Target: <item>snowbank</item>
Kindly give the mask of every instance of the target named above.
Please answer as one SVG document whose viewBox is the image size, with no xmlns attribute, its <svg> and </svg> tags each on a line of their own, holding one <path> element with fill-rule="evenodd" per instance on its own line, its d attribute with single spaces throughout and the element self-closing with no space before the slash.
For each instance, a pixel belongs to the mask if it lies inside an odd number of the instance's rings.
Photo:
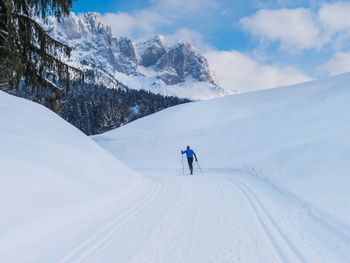
<svg viewBox="0 0 350 263">
<path fill-rule="evenodd" d="M 144 168 L 181 168 L 180 150 L 190 144 L 197 153 L 201 164 L 205 168 L 234 168 L 254 170 L 256 174 L 264 177 L 280 187 L 284 188 L 341 220 L 346 224 L 350 224 L 350 194 L 348 190 L 350 183 L 350 164 L 349 160 L 350 150 L 350 87 L 350 73 L 339 76 L 308 83 L 258 92 L 235 95 L 214 100 L 198 102 L 177 106 L 136 121 L 119 129 L 94 137 L 96 141 L 130 166 Z"/>
<path fill-rule="evenodd" d="M 122 164 L 114 157 L 81 132 L 47 109 L 37 104 L 0 92 L 0 157 L 1 161 L 0 170 L 0 249 L 0 259 L 5 260 L 5 254 L 18 254 L 18 244 L 33 245 L 33 240 L 47 235 L 66 225 L 95 211 L 115 200 L 132 192 L 142 184 L 143 180 L 135 173 Z"/>
</svg>

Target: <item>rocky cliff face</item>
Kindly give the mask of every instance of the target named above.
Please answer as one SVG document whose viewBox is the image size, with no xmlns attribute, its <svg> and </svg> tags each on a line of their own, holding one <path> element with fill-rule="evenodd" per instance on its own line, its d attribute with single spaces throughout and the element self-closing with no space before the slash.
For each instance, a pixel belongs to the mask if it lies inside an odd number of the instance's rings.
<svg viewBox="0 0 350 263">
<path fill-rule="evenodd" d="M 72 15 L 66 18 L 60 23 L 52 21 L 52 28 L 54 28 L 54 35 L 61 40 L 74 47 L 70 63 L 77 66 L 94 71 L 100 78 L 104 79 L 104 84 L 111 88 L 116 87 L 115 83 L 120 82 L 132 89 L 142 89 L 161 94 L 199 99 L 216 97 L 225 95 L 225 91 L 218 86 L 210 70 L 206 58 L 187 41 L 181 40 L 176 45 L 168 46 L 164 37 L 160 36 L 156 36 L 148 41 L 140 43 L 136 43 L 129 39 L 124 37 L 116 37 L 112 36 L 111 29 L 103 24 L 99 15 L 95 13 L 87 13 L 81 16 Z M 192 92 L 194 83 L 196 87 L 196 92 Z M 181 93 L 177 90 L 181 86 Z M 200 93 L 202 88 L 203 94 Z"/>
<path fill-rule="evenodd" d="M 154 68 L 159 72 L 160 72 L 159 76 L 166 84 L 170 85 L 174 85 L 186 81 L 186 78 L 190 77 L 200 82 L 206 82 L 211 84 L 216 86 L 216 84 L 210 71 L 207 61 L 188 41 L 180 40 L 177 44 L 172 47 L 162 56 L 158 60 Z"/>
<path fill-rule="evenodd" d="M 159 36 L 155 36 L 154 38 L 150 40 L 143 43 L 140 43 L 136 44 L 137 49 L 140 57 L 139 61 L 139 65 L 146 67 L 149 67 L 155 65 L 163 55 L 165 55 L 167 52 L 165 40 L 163 37 Z"/>
<path fill-rule="evenodd" d="M 94 13 L 88 13 L 80 17 L 73 14 L 63 19 L 61 23 L 57 23 L 54 19 L 52 22 L 52 26 L 54 29 L 54 34 L 57 38 L 73 47 L 72 60 L 77 66 L 82 66 L 89 69 L 100 70 L 107 73 L 112 73 L 116 71 L 128 74 L 132 74 L 136 71 L 137 63 L 134 47 L 132 41 L 126 38 L 116 38 L 112 37 L 110 28 L 103 25 L 99 18 L 99 15 Z"/>
</svg>

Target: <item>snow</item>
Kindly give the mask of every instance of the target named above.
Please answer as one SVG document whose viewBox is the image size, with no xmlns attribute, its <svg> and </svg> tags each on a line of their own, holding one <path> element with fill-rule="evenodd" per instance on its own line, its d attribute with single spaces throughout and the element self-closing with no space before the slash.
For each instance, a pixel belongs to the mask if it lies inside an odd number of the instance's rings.
<svg viewBox="0 0 350 263">
<path fill-rule="evenodd" d="M 65 241 L 71 227 L 78 230 L 82 219 L 89 223 L 89 215 L 95 213 L 103 208 L 127 197 L 131 194 L 135 195 L 136 190 L 142 192 L 151 188 L 151 184 L 121 163 L 113 156 L 104 150 L 84 134 L 47 109 L 37 104 L 0 92 L 0 157 L 1 161 L 0 172 L 1 181 L 0 188 L 0 262 L 36 262 L 41 255 L 46 252 L 44 248 L 52 247 L 57 240 Z"/>
<path fill-rule="evenodd" d="M 154 45 L 158 47 L 164 47 L 165 49 L 169 49 L 167 42 L 165 37 L 161 35 L 156 35 L 151 39 L 147 41 L 143 42 L 136 42 L 134 43 L 136 58 L 137 56 L 138 61 L 141 61 L 141 55 L 145 53 L 146 49 Z"/>
<path fill-rule="evenodd" d="M 187 78 L 185 82 L 174 85 L 167 85 L 160 79 L 154 78 L 157 73 L 151 69 L 140 66 L 138 66 L 138 69 L 142 75 L 131 76 L 120 72 L 115 72 L 114 77 L 123 84 L 131 89 L 151 91 L 151 92 L 165 96 L 174 96 L 183 98 L 187 98 L 193 100 L 208 100 L 228 95 L 226 91 L 221 88 L 206 82 L 199 82 L 190 77 Z"/>
<path fill-rule="evenodd" d="M 160 180 L 165 184 L 172 183 L 181 189 L 179 200 L 160 223 L 155 223 L 151 237 L 136 254 L 133 262 L 254 262 L 258 261 L 277 262 L 347 262 L 350 257 L 350 195 L 348 189 L 350 184 L 348 155 L 350 147 L 348 136 L 350 129 L 349 105 L 350 91 L 350 73 L 336 77 L 282 88 L 230 96 L 218 99 L 176 106 L 138 120 L 123 127 L 94 137 L 95 140 L 125 163 L 147 176 Z M 197 153 L 205 173 L 203 177 L 175 177 L 181 174 L 181 156 L 179 151 L 189 144 Z M 241 203 L 246 202 L 241 208 L 236 202 Z M 230 192 L 226 185 L 233 185 Z M 252 230 L 257 224 L 260 228 Z M 265 244 L 269 244 L 269 248 L 264 248 Z"/>
<path fill-rule="evenodd" d="M 126 262 L 131 263 L 274 262 L 348 262 L 350 257 L 350 224 L 349 163 L 347 158 L 350 147 L 348 137 L 350 130 L 349 104 L 350 92 L 350 73 L 339 76 L 293 86 L 179 105 L 135 121 L 122 127 L 90 139 L 55 115 L 39 105 L 0 93 L 0 136 L 2 165 L 0 169 L 1 180 L 0 193 L 0 262 Z M 179 151 L 189 144 L 196 152 L 204 173 L 200 173 L 196 162 L 194 176 L 188 176 L 187 166 Z M 131 167 L 133 171 L 123 165 L 120 161 Z M 186 169 L 182 174 L 182 163 Z M 103 150 L 96 142 L 111 153 Z"/>
</svg>

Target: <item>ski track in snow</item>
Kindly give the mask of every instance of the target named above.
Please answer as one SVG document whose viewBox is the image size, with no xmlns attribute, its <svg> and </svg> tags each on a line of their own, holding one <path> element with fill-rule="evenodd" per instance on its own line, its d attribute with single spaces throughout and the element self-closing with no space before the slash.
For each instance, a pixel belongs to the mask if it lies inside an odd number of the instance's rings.
<svg viewBox="0 0 350 263">
<path fill-rule="evenodd" d="M 258 222 L 261 226 L 264 232 L 270 241 L 274 249 L 282 262 L 307 262 L 305 258 L 295 246 L 288 238 L 281 228 L 275 221 L 264 206 L 250 189 L 243 183 L 236 179 L 232 178 L 228 179 L 226 176 L 225 180 L 229 181 L 239 188 L 242 193 L 245 197 L 249 204 Z"/>
<path fill-rule="evenodd" d="M 299 224 L 305 220 L 297 220 L 296 225 L 290 225 L 291 229 L 296 230 L 296 235 L 290 236 L 285 224 L 277 223 L 276 213 L 279 209 L 271 209 L 271 203 L 267 207 L 259 189 L 259 195 L 247 181 L 242 179 L 245 171 L 223 171 L 212 169 L 208 173 L 189 176 L 181 176 L 179 172 L 160 170 L 139 171 L 155 182 L 155 186 L 146 194 L 118 216 L 114 218 L 106 219 L 103 226 L 99 227 L 95 224 L 95 230 L 76 247 L 72 247 L 70 252 L 67 248 L 58 263 L 75 262 L 124 262 L 135 263 L 150 262 L 154 263 L 161 262 L 258 262 L 330 262 L 344 262 L 342 255 L 335 256 L 320 254 L 318 259 L 317 248 L 300 246 L 301 242 L 295 239 L 301 230 Z M 294 224 L 292 220 L 287 220 L 287 224 Z"/>
<path fill-rule="evenodd" d="M 264 262 L 268 263 L 279 262 L 287 263 L 326 262 L 347 262 L 349 241 L 345 234 L 341 238 L 337 233 L 327 229 L 325 223 L 311 215 L 301 206 L 282 192 L 245 170 L 215 169 L 204 169 L 204 174 L 197 173 L 193 176 L 181 175 L 181 170 L 151 169 L 140 169 L 139 173 L 143 174 L 150 183 L 148 188 L 137 189 L 131 194 L 136 197 L 132 199 L 125 197 L 126 203 L 121 207 L 119 201 L 106 207 L 84 219 L 69 226 L 70 233 L 61 237 L 59 232 L 54 244 L 42 251 L 43 242 L 31 247 L 27 258 L 24 251 L 18 251 L 22 254 L 6 257 L 6 262 L 25 262 L 94 263 L 99 262 L 110 263 L 201 263 Z"/>
<path fill-rule="evenodd" d="M 172 244 L 173 249 L 176 253 L 171 253 L 173 262 L 197 262 L 196 258 L 189 260 L 188 255 L 182 251 L 182 247 L 188 248 L 199 241 L 192 237 L 198 237 L 195 230 L 197 226 L 195 221 L 199 221 L 204 217 L 209 217 L 213 215 L 203 214 L 198 215 L 200 206 L 204 205 L 210 200 L 203 198 L 209 195 L 210 191 L 213 191 L 222 198 L 227 198 L 229 194 L 234 195 L 241 194 L 247 202 L 246 205 L 251 208 L 251 215 L 256 219 L 255 223 L 260 226 L 270 245 L 271 256 L 265 261 L 268 262 L 275 262 L 272 258 L 276 258 L 277 262 L 308 262 L 302 254 L 288 238 L 252 191 L 246 185 L 234 178 L 225 176 L 215 175 L 196 178 L 192 176 L 192 180 L 200 180 L 197 186 L 202 185 L 199 189 L 201 189 L 200 196 L 203 201 L 200 203 L 194 203 L 193 196 L 187 196 L 187 198 L 182 198 L 182 202 L 173 208 L 175 214 L 187 219 L 186 223 L 192 227 L 191 232 L 188 236 L 192 239 L 182 239 L 176 246 L 172 238 L 170 238 L 169 233 L 165 235 Z M 166 219 L 155 233 L 150 244 L 146 245 L 144 252 L 130 262 L 170 262 L 169 259 L 164 260 L 163 255 L 159 255 L 159 251 L 162 243 L 166 241 L 160 237 L 170 228 L 175 216 L 167 216 L 173 219 Z M 203 260 L 210 262 L 253 262 L 235 255 L 235 249 L 239 251 L 239 247 L 233 247 L 229 253 L 222 251 L 218 251 Z M 236 225 L 224 225 L 225 219 L 223 215 L 213 213 L 218 221 L 218 225 L 225 226 L 224 228 L 228 230 L 237 227 Z M 223 183 L 229 182 L 230 188 L 230 192 L 223 192 Z M 209 186 L 202 183 L 208 181 L 210 185 L 209 189 L 203 189 L 203 185 Z M 239 215 L 240 211 L 231 211 L 230 216 Z M 265 243 L 265 240 L 254 240 L 261 244 Z M 217 231 L 217 227 L 213 227 L 210 231 Z M 196 257 L 200 254 L 197 250 Z M 192 194 L 195 189 L 191 189 Z M 218 203 L 216 207 L 221 207 Z M 213 261 L 209 258 L 215 258 Z M 259 262 L 265 262 L 261 259 Z M 167 255 L 170 253 L 163 253 Z"/>
<path fill-rule="evenodd" d="M 25 262 L 42 262 L 77 263 L 81 262 L 128 263 L 195 263 L 264 262 L 268 263 L 279 262 L 287 263 L 326 262 L 347 262 L 349 243 L 348 237 L 339 237 L 336 232 L 324 230 L 324 223 L 303 210 L 295 200 L 291 200 L 276 188 L 275 190 L 266 182 L 244 170 L 214 169 L 204 169 L 204 174 L 197 173 L 193 176 L 181 175 L 181 170 L 151 169 L 138 170 L 150 181 L 149 187 L 130 194 L 136 197 L 130 201 L 127 197 L 123 208 L 118 204 L 112 204 L 82 221 L 74 223 L 70 226 L 71 233 L 64 236 L 42 252 L 40 244 L 36 245 L 34 250 L 29 248 Z M 21 252 L 21 256 L 13 255 L 11 262 L 23 262 L 25 253 Z M 322 230 L 318 234 L 317 229 Z"/>
<path fill-rule="evenodd" d="M 113 236 L 117 235 L 119 230 L 133 218 L 136 217 L 139 212 L 146 208 L 148 204 L 152 202 L 153 199 L 157 197 L 162 187 L 162 183 L 160 181 L 156 181 L 156 186 L 152 192 L 143 199 L 138 202 L 138 203 L 131 207 L 121 215 L 108 224 L 96 233 L 91 236 L 84 242 L 77 247 L 71 252 L 58 262 L 60 263 L 73 262 L 84 262 L 93 254 L 106 244 Z"/>
</svg>

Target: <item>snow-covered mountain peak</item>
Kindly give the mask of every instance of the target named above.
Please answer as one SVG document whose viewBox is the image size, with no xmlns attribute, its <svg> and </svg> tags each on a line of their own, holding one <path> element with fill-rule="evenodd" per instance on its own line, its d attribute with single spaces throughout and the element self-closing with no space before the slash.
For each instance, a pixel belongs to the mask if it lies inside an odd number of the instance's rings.
<svg viewBox="0 0 350 263">
<path fill-rule="evenodd" d="M 106 34 L 111 35 L 111 29 L 109 26 L 105 26 L 102 21 L 101 16 L 100 14 L 93 12 L 88 12 L 90 13 L 86 13 L 80 17 L 83 24 L 84 23 L 85 24 L 88 31 L 88 32 L 93 33 Z"/>
<path fill-rule="evenodd" d="M 161 35 L 155 35 L 154 37 L 140 44 L 142 45 L 146 45 L 144 46 L 151 45 L 156 45 L 160 47 L 167 47 L 167 44 L 166 37 L 165 37 Z"/>
<path fill-rule="evenodd" d="M 165 45 L 166 43 L 166 38 L 162 35 L 156 35 L 153 39 L 157 42 L 162 44 Z"/>
<path fill-rule="evenodd" d="M 180 39 L 176 45 L 185 47 L 189 48 L 193 48 L 190 42 L 185 39 Z"/>
<path fill-rule="evenodd" d="M 54 19 L 51 20 L 51 25 L 54 29 L 56 36 L 58 36 L 60 40 L 68 41 L 71 40 L 78 40 L 97 37 L 105 39 L 109 39 L 112 37 L 111 28 L 103 24 L 100 14 L 91 12 L 78 16 L 72 12 L 69 17 L 64 17 L 60 24 Z"/>
<path fill-rule="evenodd" d="M 164 37 L 159 35 L 156 35 L 156 36 L 149 40 L 144 42 L 138 43 L 135 44 L 135 45 L 137 52 L 140 65 L 147 67 L 154 65 L 167 51 L 167 46 L 166 41 Z"/>
<path fill-rule="evenodd" d="M 218 86 L 209 68 L 208 62 L 204 56 L 200 54 L 200 52 L 189 42 L 185 40 L 179 40 L 178 43 L 171 47 L 169 49 L 158 61 L 156 65 L 157 71 L 162 71 L 165 73 L 161 75 L 161 77 L 165 83 L 172 85 L 177 83 L 186 81 L 187 78 L 191 78 L 196 79 L 201 82 L 206 82 Z"/>
<path fill-rule="evenodd" d="M 137 43 L 126 37 L 114 37 L 111 32 L 111 28 L 105 25 L 101 16 L 97 13 L 86 13 L 78 16 L 73 13 L 58 24 L 54 19 L 51 26 L 54 30 L 55 37 L 74 47 L 71 59 L 75 65 L 95 72 L 97 80 L 103 85 L 115 88 L 119 82 L 132 89 L 143 89 L 162 94 L 199 99 L 206 99 L 226 95 L 225 91 L 219 87 L 209 69 L 207 60 L 189 41 L 179 40 L 176 44 L 169 46 L 164 36 L 157 35 L 145 42 Z"/>
</svg>

